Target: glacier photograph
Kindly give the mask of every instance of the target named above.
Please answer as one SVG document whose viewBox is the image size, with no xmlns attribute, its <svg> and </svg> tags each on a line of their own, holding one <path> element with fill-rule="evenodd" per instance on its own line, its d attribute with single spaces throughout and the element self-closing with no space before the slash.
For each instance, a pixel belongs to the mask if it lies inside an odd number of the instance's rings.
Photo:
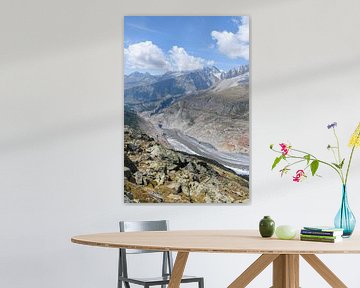
<svg viewBox="0 0 360 288">
<path fill-rule="evenodd" d="M 246 203 L 250 200 L 249 183 L 250 176 L 249 117 L 249 49 L 249 16 L 125 16 L 124 21 L 124 196 L 125 203 Z"/>
</svg>

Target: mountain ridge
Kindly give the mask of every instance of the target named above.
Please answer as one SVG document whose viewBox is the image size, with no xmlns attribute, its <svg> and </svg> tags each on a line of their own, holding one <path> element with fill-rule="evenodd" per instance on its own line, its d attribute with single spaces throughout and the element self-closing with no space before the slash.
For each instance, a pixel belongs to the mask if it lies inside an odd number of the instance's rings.
<svg viewBox="0 0 360 288">
<path fill-rule="evenodd" d="M 250 65 L 246 64 L 244 65 L 240 65 L 236 67 L 230 68 L 229 70 L 225 71 L 219 69 L 219 68 L 214 65 L 210 66 L 206 66 L 200 69 L 189 70 L 181 71 L 168 71 L 162 74 L 152 74 L 148 72 L 143 72 L 135 71 L 128 74 L 124 74 L 125 82 L 129 81 L 130 80 L 135 80 L 139 78 L 152 77 L 155 79 L 160 79 L 163 77 L 173 76 L 175 75 L 177 76 L 198 71 L 202 71 L 211 72 L 214 74 L 217 74 L 217 78 L 222 79 L 226 79 L 234 77 L 244 73 L 249 72 L 249 66 Z"/>
<path fill-rule="evenodd" d="M 222 71 L 215 66 L 207 67 L 200 69 L 188 71 L 173 71 L 167 72 L 162 75 L 152 75 L 149 73 L 134 72 L 124 77 L 124 82 L 125 86 L 124 93 L 125 104 L 131 106 L 131 108 L 137 111 L 153 110 L 160 106 L 162 101 L 167 101 L 167 103 L 171 103 L 178 98 L 211 88 L 222 81 L 226 79 L 234 78 L 241 75 L 245 75 L 249 70 L 249 65 L 243 65 L 236 68 L 231 69 L 227 71 Z"/>
</svg>

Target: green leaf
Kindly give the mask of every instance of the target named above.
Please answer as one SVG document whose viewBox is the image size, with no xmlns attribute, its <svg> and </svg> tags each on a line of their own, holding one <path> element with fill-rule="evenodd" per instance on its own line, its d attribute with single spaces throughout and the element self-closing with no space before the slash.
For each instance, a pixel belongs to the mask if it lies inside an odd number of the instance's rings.
<svg viewBox="0 0 360 288">
<path fill-rule="evenodd" d="M 306 155 L 303 157 L 307 160 L 307 164 L 309 164 L 310 160 L 310 155 L 308 155 L 310 154 Z"/>
<path fill-rule="evenodd" d="M 332 162 L 331 164 L 332 164 L 339 169 L 341 169 L 340 165 L 339 165 L 336 163 Z"/>
<path fill-rule="evenodd" d="M 340 166 L 340 169 L 342 169 L 345 161 L 345 159 L 343 159 L 339 166 Z"/>
<path fill-rule="evenodd" d="M 280 170 L 281 174 L 281 177 L 289 172 L 287 171 L 289 171 L 291 170 L 287 167 L 289 166 L 285 166 L 284 168 Z"/>
<path fill-rule="evenodd" d="M 315 160 L 312 161 L 310 165 L 310 167 L 312 175 L 313 176 L 315 175 L 317 170 L 318 170 L 319 165 L 319 161 L 315 159 Z"/>
<path fill-rule="evenodd" d="M 334 163 L 330 163 L 332 164 L 339 169 L 342 169 L 344 164 L 345 159 L 343 159 L 340 164 Z"/>
<path fill-rule="evenodd" d="M 280 157 L 276 157 L 274 161 L 271 169 L 273 170 L 278 164 L 281 160 L 282 158 L 282 156 L 278 156 Z"/>
</svg>

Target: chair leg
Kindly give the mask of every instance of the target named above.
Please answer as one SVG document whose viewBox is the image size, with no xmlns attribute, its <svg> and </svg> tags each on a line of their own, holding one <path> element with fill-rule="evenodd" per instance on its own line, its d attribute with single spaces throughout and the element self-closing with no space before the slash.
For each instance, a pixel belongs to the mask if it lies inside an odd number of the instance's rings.
<svg viewBox="0 0 360 288">
<path fill-rule="evenodd" d="M 204 280 L 205 279 L 201 278 L 198 283 L 198 287 L 200 288 L 204 288 Z"/>
<path fill-rule="evenodd" d="M 167 276 L 168 272 L 167 274 L 168 264 L 168 253 L 170 252 L 163 252 L 163 256 L 162 271 L 162 277 Z M 162 288 L 166 288 L 166 284 L 162 284 L 161 287 Z"/>
<path fill-rule="evenodd" d="M 126 276 L 127 278 L 127 272 L 126 257 L 126 253 L 124 249 L 119 249 L 119 254 L 118 273 L 118 277 L 121 276 Z M 118 278 L 118 288 L 122 288 L 122 283 L 124 282 L 124 287 L 126 288 L 130 288 L 130 286 L 129 282 L 128 282 L 123 281 Z"/>
<path fill-rule="evenodd" d="M 118 283 L 117 288 L 122 288 L 122 280 L 119 279 L 119 276 L 122 276 L 123 275 L 122 266 L 122 254 L 120 248 L 119 250 L 119 255 L 118 268 Z"/>
</svg>

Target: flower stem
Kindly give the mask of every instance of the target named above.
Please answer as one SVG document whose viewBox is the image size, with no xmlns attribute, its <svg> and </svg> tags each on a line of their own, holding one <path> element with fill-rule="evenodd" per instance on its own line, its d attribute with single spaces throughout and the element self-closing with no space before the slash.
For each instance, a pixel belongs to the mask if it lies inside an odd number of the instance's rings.
<svg viewBox="0 0 360 288">
<path fill-rule="evenodd" d="M 333 155 L 335 162 L 338 163 L 338 160 L 335 154 L 334 148 L 331 147 L 330 149 Z"/>
<path fill-rule="evenodd" d="M 340 178 L 342 183 L 345 184 L 343 177 L 339 171 L 339 169 L 334 166 L 333 165 L 322 160 L 316 158 L 315 156 L 308 153 L 307 152 L 295 149 L 290 149 L 293 151 L 301 153 L 308 155 L 309 155 L 313 158 L 310 158 L 311 161 L 316 160 L 320 163 L 324 164 L 330 167 L 336 171 Z M 286 157 L 286 158 L 299 159 L 304 159 L 304 158 L 299 156 L 295 156 L 287 154 Z M 273 151 L 278 153 L 283 154 L 282 152 L 274 149 L 272 149 Z M 360 137 L 360 134 L 359 135 Z"/>
<path fill-rule="evenodd" d="M 344 185 L 348 184 L 347 183 L 349 171 L 352 160 L 353 154 L 356 146 L 354 145 L 351 151 L 351 152 L 348 165 L 347 168 L 345 179 Z"/>
<path fill-rule="evenodd" d="M 342 183 L 344 184 L 344 177 L 343 177 L 341 169 L 339 169 L 333 165 L 329 163 L 319 159 L 313 155 L 305 151 L 300 150 L 296 149 L 290 149 L 293 151 L 308 155 L 314 159 L 309 159 L 312 160 L 318 160 L 320 164 L 321 163 L 324 164 L 330 167 L 336 171 L 340 178 Z M 301 158 L 303 157 L 298 157 Z"/>
<path fill-rule="evenodd" d="M 290 167 L 294 165 L 302 162 L 306 160 L 304 159 L 300 159 L 302 160 L 299 160 L 285 166 L 286 168 Z"/>
<path fill-rule="evenodd" d="M 316 159 L 317 158 L 313 155 L 305 151 L 300 150 L 296 149 L 292 149 L 294 148 L 290 149 L 296 152 L 302 153 L 308 155 L 309 155 L 314 158 Z"/>
<path fill-rule="evenodd" d="M 338 154 L 338 161 L 337 161 L 340 168 L 339 169 L 340 174 L 342 181 L 343 184 L 346 184 L 346 181 L 344 181 L 344 177 L 341 162 L 342 164 L 342 159 L 340 151 L 339 141 L 335 128 L 333 127 L 334 136 L 335 136 L 337 144 L 337 147 L 336 147 Z"/>
<path fill-rule="evenodd" d="M 337 135 L 336 132 L 335 128 L 333 128 L 333 132 L 336 139 L 337 145 L 336 149 L 337 147 L 338 157 L 338 164 L 340 164 L 342 160 L 341 159 L 340 149 L 339 144 L 339 140 Z"/>
</svg>

